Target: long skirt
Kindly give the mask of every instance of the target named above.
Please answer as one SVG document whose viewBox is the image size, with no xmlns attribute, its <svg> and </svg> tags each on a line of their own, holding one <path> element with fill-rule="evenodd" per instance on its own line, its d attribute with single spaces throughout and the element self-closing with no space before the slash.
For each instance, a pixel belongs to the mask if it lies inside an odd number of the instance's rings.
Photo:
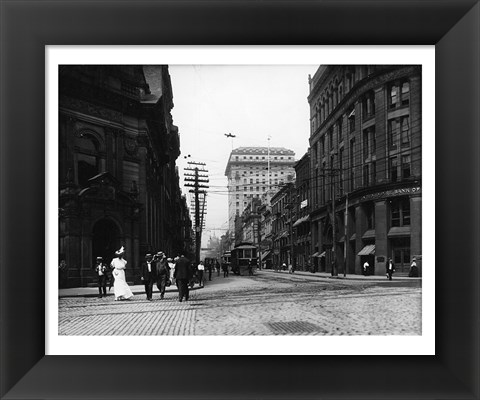
<svg viewBox="0 0 480 400">
<path fill-rule="evenodd" d="M 116 269 L 113 271 L 114 281 L 114 288 L 115 300 L 119 300 L 132 298 L 134 296 L 128 285 L 126 281 L 125 275 L 125 271 L 122 269 Z"/>
</svg>

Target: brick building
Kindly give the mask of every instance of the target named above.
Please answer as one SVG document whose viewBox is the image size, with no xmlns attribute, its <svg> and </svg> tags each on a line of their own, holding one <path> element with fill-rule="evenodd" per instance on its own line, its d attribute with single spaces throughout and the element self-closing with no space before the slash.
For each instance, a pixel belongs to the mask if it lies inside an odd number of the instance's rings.
<svg viewBox="0 0 480 400">
<path fill-rule="evenodd" d="M 397 273 L 407 273 L 412 256 L 421 256 L 421 170 L 421 67 L 412 65 L 388 65 L 382 66 L 348 65 L 344 66 L 321 66 L 309 81 L 310 91 L 308 98 L 311 118 L 310 157 L 312 189 L 310 199 L 313 260 L 319 270 L 331 271 L 335 248 L 338 271 L 359 274 L 364 260 L 369 261 L 373 274 L 384 274 L 386 258 L 392 257 L 396 265 Z"/>
<path fill-rule="evenodd" d="M 293 227 L 295 256 L 294 261 L 295 270 L 308 270 L 312 264 L 311 255 L 311 243 L 310 220 L 310 188 L 311 184 L 310 177 L 310 156 L 308 152 L 295 164 L 296 179 L 295 184 L 296 197 L 294 200 L 294 220 Z"/>
</svg>

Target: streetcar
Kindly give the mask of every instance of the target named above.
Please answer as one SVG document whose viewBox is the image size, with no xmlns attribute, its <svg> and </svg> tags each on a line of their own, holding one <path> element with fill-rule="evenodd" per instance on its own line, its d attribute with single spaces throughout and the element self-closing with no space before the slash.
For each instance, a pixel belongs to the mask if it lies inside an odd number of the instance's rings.
<svg viewBox="0 0 480 400">
<path fill-rule="evenodd" d="M 252 244 L 248 242 L 244 242 L 236 246 L 231 252 L 231 269 L 234 274 L 239 275 L 248 275 L 248 267 L 250 261 L 252 268 L 256 268 L 257 264 L 257 248 Z"/>
</svg>

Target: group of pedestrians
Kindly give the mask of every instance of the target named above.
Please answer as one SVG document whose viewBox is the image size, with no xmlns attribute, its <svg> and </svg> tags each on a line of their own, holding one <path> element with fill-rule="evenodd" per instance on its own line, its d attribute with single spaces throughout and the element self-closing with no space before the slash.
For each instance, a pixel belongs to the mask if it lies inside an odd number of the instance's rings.
<svg viewBox="0 0 480 400">
<path fill-rule="evenodd" d="M 204 287 L 206 278 L 205 271 L 205 266 L 203 261 L 197 266 L 183 255 L 173 258 L 168 258 L 161 250 L 155 254 L 151 253 L 146 254 L 140 270 L 142 283 L 144 284 L 146 297 L 148 301 L 153 301 L 153 286 L 156 285 L 160 293 L 160 299 L 164 298 L 166 288 L 173 284 L 177 285 L 179 295 L 178 299 L 180 302 L 189 300 L 189 288 L 193 287 L 196 280 L 200 287 Z M 123 246 L 115 252 L 115 255 L 108 267 L 101 256 L 96 258 L 95 272 L 98 278 L 99 298 L 107 295 L 107 285 L 110 281 L 109 291 L 113 285 L 114 291 L 115 301 L 128 300 L 132 299 L 134 296 L 126 280 L 125 271 L 127 263 L 125 259 L 125 250 Z M 217 276 L 219 276 L 221 267 L 217 260 L 207 263 L 208 280 L 211 281 L 213 269 L 217 269 Z M 224 277 L 228 277 L 228 265 L 222 265 Z"/>
</svg>

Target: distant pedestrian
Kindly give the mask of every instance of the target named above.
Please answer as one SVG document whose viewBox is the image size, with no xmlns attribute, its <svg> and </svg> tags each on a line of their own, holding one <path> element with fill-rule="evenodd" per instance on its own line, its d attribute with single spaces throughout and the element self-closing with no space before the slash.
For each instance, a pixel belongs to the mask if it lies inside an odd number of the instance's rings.
<svg viewBox="0 0 480 400">
<path fill-rule="evenodd" d="M 364 265 L 363 263 L 363 275 L 365 275 L 365 276 L 369 274 L 369 265 L 368 261 L 365 261 Z"/>
<path fill-rule="evenodd" d="M 107 282 L 108 270 L 107 266 L 103 263 L 103 259 L 102 257 L 98 257 L 97 256 L 96 261 L 95 271 L 98 278 L 98 282 L 99 298 L 102 298 L 102 296 L 106 296 L 106 288 Z"/>
<path fill-rule="evenodd" d="M 204 287 L 204 275 L 205 267 L 202 260 L 199 264 L 197 267 L 197 274 L 199 282 L 199 286 L 202 287 Z"/>
<path fill-rule="evenodd" d="M 163 299 L 164 297 L 166 285 L 170 275 L 169 270 L 167 259 L 163 252 L 158 252 L 156 256 L 156 271 L 157 287 L 160 292 L 160 299 Z"/>
<path fill-rule="evenodd" d="M 248 270 L 249 276 L 252 276 L 253 274 L 253 266 L 252 259 L 249 259 L 248 262 Z"/>
<path fill-rule="evenodd" d="M 189 282 L 192 278 L 192 274 L 191 265 L 190 261 L 183 255 L 176 261 L 175 266 L 174 276 L 179 292 L 179 300 L 181 303 L 184 297 L 187 302 L 189 299 Z"/>
<path fill-rule="evenodd" d="M 224 278 L 228 277 L 229 275 L 228 265 L 225 261 L 222 265 L 223 274 Z"/>
<path fill-rule="evenodd" d="M 218 260 L 215 261 L 215 266 L 217 273 L 217 277 L 221 276 L 220 275 L 220 262 L 219 264 Z"/>
<path fill-rule="evenodd" d="M 208 272 L 208 278 L 210 282 L 212 277 L 213 264 L 212 266 L 213 261 L 210 261 L 208 264 L 207 268 Z"/>
<path fill-rule="evenodd" d="M 66 286 L 67 280 L 67 265 L 65 260 L 63 259 L 62 259 L 59 264 L 58 270 L 59 276 L 59 288 L 62 288 Z"/>
<path fill-rule="evenodd" d="M 148 301 L 153 301 L 153 285 L 156 279 L 156 270 L 152 255 L 150 252 L 145 255 L 145 260 L 141 266 L 141 280 L 143 281 L 145 288 L 146 297 Z"/>
<path fill-rule="evenodd" d="M 392 280 L 392 276 L 395 271 L 394 262 L 393 264 L 392 258 L 389 258 L 386 264 L 386 275 L 389 280 Z"/>
<path fill-rule="evenodd" d="M 417 258 L 413 257 L 409 272 L 409 277 L 418 277 L 419 275 L 418 266 L 417 268 L 416 259 Z"/>
<path fill-rule="evenodd" d="M 286 269 L 286 265 L 284 262 L 282 265 L 282 271 L 285 271 Z"/>
<path fill-rule="evenodd" d="M 123 258 L 125 253 L 123 245 L 120 249 L 115 252 L 116 257 L 111 261 L 111 266 L 113 270 L 114 282 L 114 287 L 115 301 L 126 300 L 133 298 L 133 294 L 130 289 L 126 281 L 125 272 L 127 261 Z"/>
</svg>

